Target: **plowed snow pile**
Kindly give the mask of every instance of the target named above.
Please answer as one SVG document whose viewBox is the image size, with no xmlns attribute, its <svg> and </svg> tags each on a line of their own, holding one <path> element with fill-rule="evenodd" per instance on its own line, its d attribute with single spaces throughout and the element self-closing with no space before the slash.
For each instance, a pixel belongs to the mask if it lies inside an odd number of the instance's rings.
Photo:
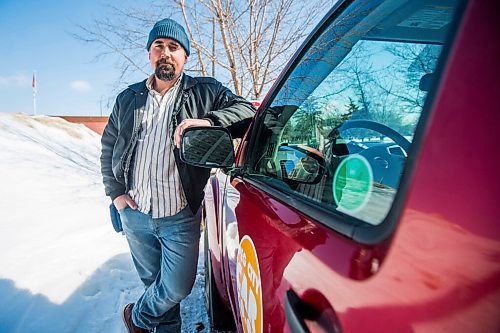
<svg viewBox="0 0 500 333">
<path fill-rule="evenodd" d="M 64 332 L 125 332 L 120 316 L 120 310 L 126 303 L 135 301 L 141 293 L 142 286 L 133 268 L 125 238 L 113 230 L 108 217 L 108 200 L 105 196 L 99 169 L 100 137 L 82 125 L 72 124 L 60 118 L 7 113 L 0 113 L 0 237 L 0 333 L 23 332 L 51 333 Z M 203 257 L 200 252 L 199 268 L 195 288 L 190 296 L 182 305 L 184 323 L 183 332 L 196 332 L 196 328 L 207 327 L 203 296 Z"/>
</svg>

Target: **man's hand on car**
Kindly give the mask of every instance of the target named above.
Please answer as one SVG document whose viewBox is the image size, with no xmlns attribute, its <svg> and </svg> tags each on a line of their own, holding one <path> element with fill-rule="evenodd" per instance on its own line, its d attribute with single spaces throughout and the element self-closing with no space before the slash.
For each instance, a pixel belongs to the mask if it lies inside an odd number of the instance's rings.
<svg viewBox="0 0 500 333">
<path fill-rule="evenodd" d="M 177 127 L 174 134 L 174 142 L 177 148 L 180 148 L 180 146 L 182 135 L 185 129 L 189 127 L 200 126 L 212 126 L 212 124 L 209 120 L 205 119 L 184 119 Z"/>
</svg>

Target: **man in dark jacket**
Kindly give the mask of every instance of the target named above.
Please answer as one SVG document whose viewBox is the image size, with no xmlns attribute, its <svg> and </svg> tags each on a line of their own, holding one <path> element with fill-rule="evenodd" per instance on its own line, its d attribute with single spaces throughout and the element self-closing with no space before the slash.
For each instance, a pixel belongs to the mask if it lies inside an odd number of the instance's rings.
<svg viewBox="0 0 500 333">
<path fill-rule="evenodd" d="M 102 137 L 101 169 L 106 193 L 113 201 L 112 207 L 117 210 L 128 242 L 135 267 L 147 289 L 135 304 L 128 304 L 123 310 L 123 318 L 128 332 L 146 332 L 155 328 L 157 332 L 180 332 L 181 321 L 179 304 L 190 292 L 195 281 L 200 231 L 200 206 L 204 195 L 203 190 L 209 176 L 209 170 L 187 165 L 180 160 L 178 149 L 183 131 L 190 126 L 210 126 L 214 125 L 226 127 L 236 137 L 243 135 L 254 113 L 251 103 L 236 95 L 213 78 L 193 78 L 182 72 L 190 52 L 189 40 L 182 26 L 170 19 L 164 19 L 155 24 L 149 35 L 147 48 L 154 73 L 146 80 L 132 85 L 119 94 Z"/>
</svg>

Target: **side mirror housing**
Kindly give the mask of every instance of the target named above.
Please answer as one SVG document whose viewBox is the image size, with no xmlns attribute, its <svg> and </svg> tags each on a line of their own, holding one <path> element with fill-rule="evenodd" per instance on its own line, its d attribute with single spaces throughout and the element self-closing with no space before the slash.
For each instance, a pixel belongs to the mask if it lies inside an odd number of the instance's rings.
<svg viewBox="0 0 500 333">
<path fill-rule="evenodd" d="M 195 166 L 207 168 L 227 168 L 233 166 L 235 158 L 234 155 L 234 148 L 231 136 L 228 130 L 222 127 L 190 127 L 185 130 L 182 137 L 180 151 L 180 157 L 183 162 Z"/>
</svg>

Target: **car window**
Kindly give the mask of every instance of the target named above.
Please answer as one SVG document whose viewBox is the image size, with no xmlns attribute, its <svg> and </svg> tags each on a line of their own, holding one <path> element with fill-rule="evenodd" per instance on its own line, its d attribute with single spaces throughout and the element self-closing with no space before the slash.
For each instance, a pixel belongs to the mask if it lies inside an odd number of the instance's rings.
<svg viewBox="0 0 500 333">
<path fill-rule="evenodd" d="M 379 225 L 388 214 L 400 184 L 407 158 L 428 92 L 436 78 L 436 67 L 455 9 L 455 1 L 399 1 L 358 1 L 351 4 L 320 33 L 281 85 L 268 107 L 257 121 L 259 125 L 253 152 L 248 161 L 248 176 L 319 207 L 335 212 L 341 212 L 372 225 Z"/>
</svg>

